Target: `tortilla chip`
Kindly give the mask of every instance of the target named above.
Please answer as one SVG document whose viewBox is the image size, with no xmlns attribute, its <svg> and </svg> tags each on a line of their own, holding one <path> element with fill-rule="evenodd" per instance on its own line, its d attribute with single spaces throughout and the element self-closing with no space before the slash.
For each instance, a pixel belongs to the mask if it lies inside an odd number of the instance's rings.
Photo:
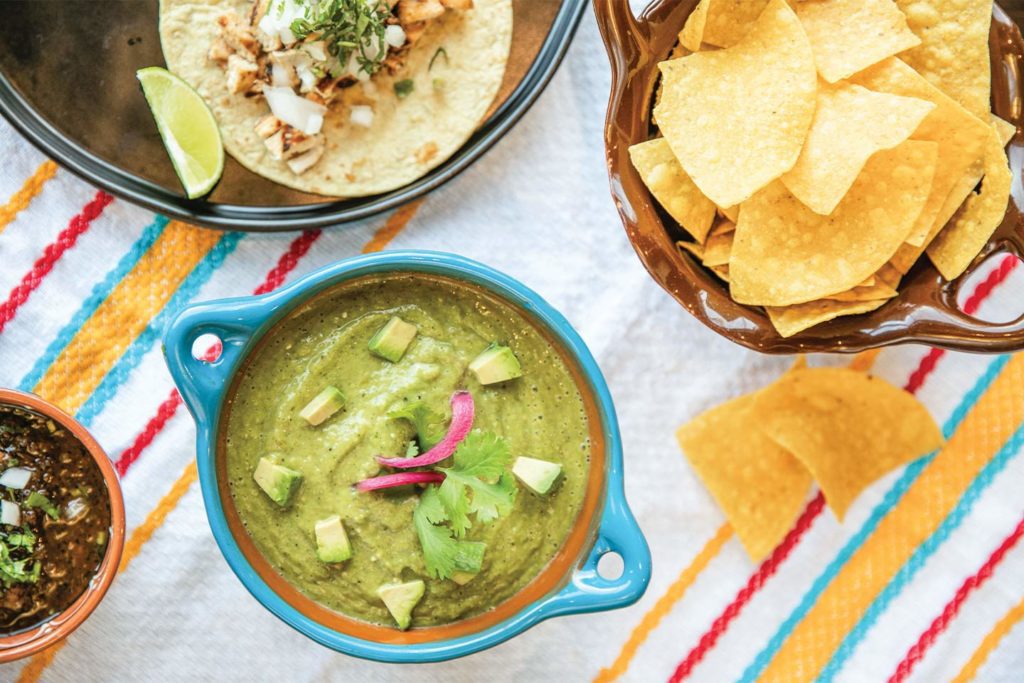
<svg viewBox="0 0 1024 683">
<path fill-rule="evenodd" d="M 879 283 L 867 286 L 859 286 L 845 292 L 829 295 L 826 300 L 844 302 L 856 302 L 885 300 L 898 296 L 896 289 L 884 283 Z"/>
<path fill-rule="evenodd" d="M 897 58 L 892 58 L 854 77 L 852 81 L 871 90 L 927 100 L 937 106 L 924 120 L 911 138 L 935 142 L 939 144 L 938 160 L 928 201 L 908 237 L 912 242 L 910 246 L 901 250 L 897 267 L 904 275 L 923 252 L 924 248 L 946 223 L 980 179 L 980 173 L 972 180 L 968 176 L 974 163 L 982 158 L 989 132 L 989 126 L 972 115 Z"/>
<path fill-rule="evenodd" d="M 881 299 L 874 301 L 856 301 L 848 302 L 829 300 L 821 300 L 785 307 L 765 307 L 769 319 L 781 337 L 786 338 L 791 337 L 802 331 L 842 316 L 855 315 L 869 312 L 881 307 L 889 299 Z"/>
<path fill-rule="evenodd" d="M 693 255 L 698 261 L 702 262 L 704 255 L 704 249 L 702 245 L 696 243 L 684 241 L 677 241 L 677 246 Z"/>
<path fill-rule="evenodd" d="M 721 266 L 713 266 L 709 267 L 712 272 L 721 279 L 727 283 L 730 281 L 729 270 L 729 265 L 723 265 Z"/>
<path fill-rule="evenodd" d="M 717 207 L 718 214 L 735 224 L 738 220 L 740 204 L 730 207 Z"/>
<path fill-rule="evenodd" d="M 692 52 L 699 51 L 703 38 L 709 7 L 711 0 L 700 0 L 699 4 L 696 6 L 688 18 L 679 37 L 679 43 Z"/>
<path fill-rule="evenodd" d="M 894 266 L 890 263 L 886 263 L 876 274 L 875 278 L 877 281 L 885 284 L 894 290 L 898 290 L 899 284 L 902 278 L 902 273 Z"/>
<path fill-rule="evenodd" d="M 795 14 L 783 0 L 772 0 L 745 39 L 729 49 L 702 52 L 660 64 L 665 85 L 662 99 L 655 109 L 658 124 L 683 168 L 707 197 L 721 207 L 731 207 L 743 201 L 794 166 L 813 117 L 817 82 L 811 48 Z"/>
<path fill-rule="evenodd" d="M 910 30 L 920 37 L 921 44 L 900 56 L 914 69 L 976 116 L 986 121 L 990 110 L 991 75 L 989 38 L 993 7 L 992 0 L 896 0 L 897 5 L 905 12 Z"/>
<path fill-rule="evenodd" d="M 743 205 L 730 260 L 732 298 L 739 303 L 772 306 L 785 306 L 813 301 L 853 288 L 880 269 L 903 243 L 921 212 L 929 193 L 936 158 L 937 144 L 928 142 L 908 140 L 891 150 L 880 151 L 871 158 L 849 192 L 830 217 L 816 214 L 791 195 L 781 182 L 774 183 Z"/>
<path fill-rule="evenodd" d="M 923 120 L 935 107 L 934 103 L 919 99 L 870 91 L 858 85 L 843 83 L 833 86 L 822 84 L 818 91 L 816 113 L 801 154 L 794 168 L 780 178 L 789 191 L 815 212 L 824 215 L 830 214 L 849 190 L 869 158 L 879 150 L 891 149 L 911 136 Z"/>
<path fill-rule="evenodd" d="M 708 267 L 719 266 L 724 266 L 729 264 L 735 233 L 733 229 L 713 234 L 708 238 L 704 251 L 703 264 Z"/>
<path fill-rule="evenodd" d="M 981 251 L 1005 217 L 1010 195 L 1012 176 L 1005 151 L 997 130 L 993 126 L 985 158 L 985 175 L 979 193 L 970 195 L 965 203 L 952 220 L 936 237 L 927 250 L 929 257 L 944 278 L 954 280 L 962 274 Z"/>
<path fill-rule="evenodd" d="M 725 48 L 738 44 L 746 36 L 769 3 L 768 0 L 710 0 L 707 12 L 703 34 L 703 41 L 712 45 Z"/>
<path fill-rule="evenodd" d="M 1017 134 L 1017 129 L 1016 125 L 999 117 L 991 113 L 990 118 L 992 124 L 996 129 L 1003 147 L 1007 146 Z"/>
<path fill-rule="evenodd" d="M 716 235 L 722 235 L 728 233 L 734 232 L 736 228 L 735 222 L 726 218 L 725 219 L 718 221 L 711 231 L 711 234 Z"/>
<path fill-rule="evenodd" d="M 933 451 L 944 443 L 941 431 L 924 406 L 910 394 L 884 381 L 847 368 L 810 368 L 790 372 L 756 395 L 752 411 L 754 420 L 769 437 L 805 465 L 819 484 L 829 505 L 841 521 L 851 504 L 866 487 L 891 470 Z"/>
<path fill-rule="evenodd" d="M 711 226 L 716 213 L 715 205 L 703 195 L 679 164 L 664 137 L 631 146 L 629 151 L 632 162 L 645 184 L 657 200 L 676 221 L 699 242 L 703 243 Z"/>
<path fill-rule="evenodd" d="M 700 415 L 677 431 L 677 439 L 686 457 L 731 524 L 743 546 L 754 562 L 760 561 L 781 542 L 802 510 L 811 484 L 810 474 L 793 456 L 759 431 L 751 428 L 750 412 L 758 394 L 751 394 L 720 405 Z"/>
<path fill-rule="evenodd" d="M 891 0 L 806 0 L 793 3 L 793 7 L 806 31 L 814 52 L 818 71 L 825 80 L 832 83 L 842 80 L 902 51 L 920 44 L 920 39 L 908 28 L 906 18 Z"/>
</svg>

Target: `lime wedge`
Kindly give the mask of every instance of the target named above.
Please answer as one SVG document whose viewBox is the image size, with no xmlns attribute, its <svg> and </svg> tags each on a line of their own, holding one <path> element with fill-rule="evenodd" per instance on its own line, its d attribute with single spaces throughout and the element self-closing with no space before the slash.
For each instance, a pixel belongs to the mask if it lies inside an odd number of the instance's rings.
<svg viewBox="0 0 1024 683">
<path fill-rule="evenodd" d="M 161 67 L 149 67 L 138 70 L 136 74 L 155 120 L 160 134 L 178 176 L 191 200 L 208 194 L 221 178 L 224 164 L 224 150 L 218 125 L 211 111 L 200 95 L 182 79 Z"/>
</svg>

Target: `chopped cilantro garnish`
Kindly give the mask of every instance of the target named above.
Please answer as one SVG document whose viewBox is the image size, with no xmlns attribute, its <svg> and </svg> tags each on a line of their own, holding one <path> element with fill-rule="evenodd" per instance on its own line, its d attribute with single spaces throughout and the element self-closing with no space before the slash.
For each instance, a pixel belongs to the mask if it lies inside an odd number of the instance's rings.
<svg viewBox="0 0 1024 683">
<path fill-rule="evenodd" d="M 396 95 L 401 99 L 408 97 L 414 91 L 414 81 L 410 79 L 403 79 L 394 83 L 394 90 Z"/>
<path fill-rule="evenodd" d="M 30 563 L 36 540 L 35 534 L 27 527 L 22 527 L 19 531 L 15 531 L 5 534 L 0 534 L 0 582 L 5 588 L 18 583 L 34 583 L 38 580 L 41 570 L 41 563 L 37 561 Z"/>
<path fill-rule="evenodd" d="M 33 491 L 25 501 L 25 505 L 30 508 L 40 508 L 49 516 L 55 520 L 59 518 L 59 511 L 46 496 L 38 491 Z"/>
<path fill-rule="evenodd" d="M 444 509 L 437 496 L 437 490 L 433 485 L 425 490 L 413 514 L 414 525 L 423 551 L 427 571 L 436 578 L 441 579 L 449 578 L 455 570 L 456 560 L 459 554 L 459 543 L 448 528 L 438 525 L 445 521 Z"/>
<path fill-rule="evenodd" d="M 415 457 L 420 454 L 420 450 L 415 439 L 408 442 L 406 450 L 405 457 L 410 458 Z"/>
<path fill-rule="evenodd" d="M 396 411 L 389 413 L 388 417 L 394 419 L 405 419 L 411 422 L 415 428 L 420 450 L 425 451 L 430 449 L 443 439 L 445 432 L 445 420 L 444 416 L 431 409 L 421 400 Z"/>
<path fill-rule="evenodd" d="M 373 74 L 379 69 L 388 52 L 384 37 L 387 20 L 392 16 L 388 4 L 380 0 L 369 2 L 365 0 L 321 0 L 305 3 L 305 16 L 292 22 L 290 29 L 299 41 L 315 34 L 326 43 L 328 52 L 344 65 L 355 50 L 357 63 L 366 74 Z"/>
</svg>

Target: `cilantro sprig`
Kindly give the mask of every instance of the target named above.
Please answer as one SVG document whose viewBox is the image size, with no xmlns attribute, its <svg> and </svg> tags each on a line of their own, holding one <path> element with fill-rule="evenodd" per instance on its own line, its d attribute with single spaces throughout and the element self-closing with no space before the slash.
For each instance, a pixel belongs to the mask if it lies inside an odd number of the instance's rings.
<svg viewBox="0 0 1024 683">
<path fill-rule="evenodd" d="M 0 534 L 0 582 L 6 589 L 14 584 L 35 583 L 39 579 L 41 572 L 41 564 L 38 560 L 32 561 L 32 554 L 35 548 L 36 536 L 28 527 L 24 526 L 18 529 Z"/>
<path fill-rule="evenodd" d="M 446 431 L 445 422 L 445 417 L 431 408 L 420 400 L 388 414 L 390 419 L 406 419 L 414 426 L 420 452 L 425 452 L 433 447 L 443 439 Z"/>
<path fill-rule="evenodd" d="M 481 543 L 461 540 L 472 525 L 471 514 L 478 523 L 488 523 L 511 512 L 517 491 L 514 479 L 506 469 L 511 455 L 506 441 L 493 433 L 473 430 L 455 450 L 452 466 L 434 468 L 447 476 L 439 486 L 430 486 L 423 493 L 413 515 L 414 525 L 420 542 L 428 572 L 437 579 L 448 579 L 462 566 L 475 563 L 478 567 L 485 547 Z"/>
</svg>

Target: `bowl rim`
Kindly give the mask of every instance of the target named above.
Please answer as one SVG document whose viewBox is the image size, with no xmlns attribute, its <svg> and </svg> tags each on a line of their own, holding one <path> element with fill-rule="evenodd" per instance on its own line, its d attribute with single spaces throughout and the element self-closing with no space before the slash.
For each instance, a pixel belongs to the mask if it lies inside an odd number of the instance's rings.
<svg viewBox="0 0 1024 683">
<path fill-rule="evenodd" d="M 734 303 L 722 283 L 689 255 L 680 254 L 659 207 L 628 161 L 628 145 L 650 138 L 634 133 L 637 125 L 651 126 L 651 106 L 659 61 L 664 57 L 663 43 L 676 35 L 672 29 L 682 25 L 697 1 L 653 0 L 635 17 L 628 5 L 617 0 L 594 0 L 595 13 L 613 71 L 605 127 L 605 152 L 610 191 L 633 249 L 652 278 L 695 318 L 721 336 L 754 351 L 772 354 L 788 354 L 817 352 L 854 353 L 892 345 L 918 343 L 952 350 L 985 353 L 1013 352 L 1024 348 L 1024 314 L 1007 323 L 990 323 L 964 313 L 957 304 L 959 290 L 981 264 L 1000 252 L 1024 256 L 1024 214 L 1015 206 L 1024 207 L 1024 195 L 1017 188 L 1003 222 L 964 275 L 951 282 L 945 282 L 931 264 L 918 262 L 901 284 L 900 295 L 872 313 L 845 317 L 816 325 L 793 336 L 782 338 L 759 309 Z M 1005 11 L 995 2 L 990 40 L 993 52 L 1009 61 L 1024 53 L 1024 39 Z M 1009 79 L 1015 68 L 997 68 L 1000 62 L 993 58 L 993 111 L 1020 124 L 1020 117 L 1012 115 L 1021 98 L 1020 84 Z M 1010 143 L 1013 176 L 1020 178 L 1024 141 L 1019 133 Z"/>
<path fill-rule="evenodd" d="M 650 578 L 650 553 L 642 533 L 626 503 L 623 487 L 622 441 L 609 390 L 593 357 L 566 319 L 537 294 L 510 277 L 484 265 L 453 254 L 422 251 L 396 251 L 356 257 L 327 266 L 271 294 L 198 304 L 182 311 L 165 332 L 165 354 L 171 373 L 197 424 L 197 451 L 200 482 L 209 523 L 221 552 L 246 589 L 269 611 L 308 637 L 332 649 L 363 658 L 391 662 L 435 662 L 463 656 L 495 645 L 552 616 L 605 610 L 632 604 L 642 595 Z M 417 272 L 441 276 L 481 287 L 525 313 L 560 344 L 588 386 L 605 440 L 603 496 L 592 515 L 593 543 L 586 543 L 561 583 L 544 596 L 500 622 L 470 634 L 442 640 L 398 644 L 366 640 L 328 627 L 303 614 L 270 588 L 244 556 L 227 523 L 216 472 L 218 423 L 235 374 L 262 336 L 299 305 L 327 289 L 361 276 Z M 223 350 L 216 362 L 200 364 L 190 357 L 194 339 L 211 332 L 222 338 Z M 610 581 L 597 574 L 597 560 L 609 551 L 622 555 L 626 567 L 621 578 Z M 200 377 L 209 368 L 217 368 L 216 379 Z"/>
<path fill-rule="evenodd" d="M 187 199 L 182 192 L 173 192 L 123 169 L 80 146 L 39 113 L 18 91 L 4 73 L 0 71 L 0 114 L 23 136 L 42 152 L 82 179 L 134 204 L 167 216 L 207 227 L 246 232 L 278 232 L 338 226 L 368 218 L 411 202 L 437 189 L 465 171 L 496 144 L 524 116 L 545 89 L 566 55 L 587 6 L 587 0 L 561 0 L 561 5 L 535 58 L 526 73 L 502 105 L 483 121 L 470 138 L 447 160 L 420 178 L 393 191 L 364 198 L 334 199 L 319 203 L 288 206 L 252 206 Z"/>
<path fill-rule="evenodd" d="M 12 389 L 0 388 L 0 405 L 27 408 L 56 421 L 68 430 L 85 448 L 101 471 L 108 494 L 111 512 L 110 539 L 103 559 L 90 582 L 89 586 L 68 608 L 33 628 L 0 638 L 0 663 L 6 663 L 29 656 L 44 649 L 65 638 L 78 628 L 92 613 L 105 596 L 118 570 L 125 540 L 125 514 L 123 494 L 117 474 L 109 457 L 88 430 L 70 415 L 55 405 L 36 395 Z"/>
</svg>

